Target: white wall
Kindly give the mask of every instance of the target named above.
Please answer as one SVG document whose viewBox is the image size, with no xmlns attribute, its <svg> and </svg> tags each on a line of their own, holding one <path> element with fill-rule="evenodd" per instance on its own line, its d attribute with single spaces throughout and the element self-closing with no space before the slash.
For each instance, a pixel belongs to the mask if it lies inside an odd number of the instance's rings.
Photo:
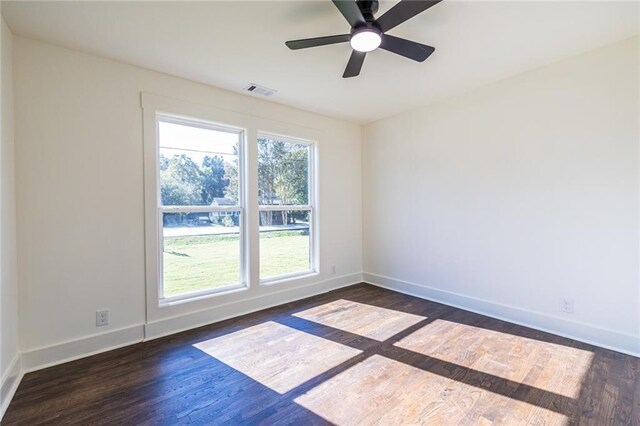
<svg viewBox="0 0 640 426">
<path fill-rule="evenodd" d="M 15 36 L 14 55 L 17 207 L 18 211 L 18 260 L 20 280 L 20 342 L 26 369 L 141 339 L 145 314 L 144 226 L 143 203 L 143 127 L 140 95 L 142 91 L 319 130 L 323 134 L 320 144 L 321 274 L 316 284 L 303 291 L 290 287 L 271 287 L 261 300 L 251 305 L 234 305 L 238 309 L 252 309 L 265 303 L 274 304 L 361 280 L 362 263 L 361 186 L 361 138 L 359 126 L 105 59 Z M 193 313 L 185 319 L 174 318 L 164 331 L 172 331 L 216 319 L 233 310 L 227 306 Z M 94 337 L 106 330 L 95 328 L 95 311 L 104 308 L 112 310 L 108 334 Z M 337 265 L 337 276 L 329 276 L 330 265 Z M 284 288 L 291 289 L 288 293 L 274 294 Z M 163 330 L 154 329 L 154 334 L 161 334 Z"/>
<path fill-rule="evenodd" d="M 224 299 L 225 306 L 193 307 L 192 311 L 153 327 L 152 335 L 174 331 L 238 312 L 284 301 L 358 281 L 362 270 L 363 230 L 366 280 L 624 350 L 638 353 L 638 232 L 638 41 L 629 41 L 572 58 L 486 87 L 457 98 L 366 126 L 362 146 L 359 126 L 44 43 L 14 37 L 15 119 L 20 345 L 26 370 L 142 339 L 145 321 L 142 112 L 139 92 L 148 92 L 320 131 L 321 275 L 317 283 L 305 288 L 273 287 L 261 296 L 261 302 Z M 94 327 L 96 309 L 111 309 L 111 323 L 106 329 Z M 557 311 L 561 296 L 575 300 L 575 314 L 569 315 Z M 330 265 L 337 265 L 338 277 L 329 276 Z"/>
<path fill-rule="evenodd" d="M 0 419 L 17 384 L 20 370 L 18 354 L 18 301 L 16 247 L 16 230 L 14 160 L 13 113 L 13 82 L 12 63 L 13 35 L 4 20 L 0 18 L 1 24 L 1 135 L 0 156 L 0 319 Z"/>
<path fill-rule="evenodd" d="M 369 124 L 363 132 L 363 185 L 365 280 L 378 284 L 638 354 L 640 350 L 639 235 L 639 169 L 638 164 L 639 100 L 638 38 L 586 53 L 494 84 L 441 103 Z M 574 314 L 559 313 L 559 298 L 574 299 Z"/>
</svg>

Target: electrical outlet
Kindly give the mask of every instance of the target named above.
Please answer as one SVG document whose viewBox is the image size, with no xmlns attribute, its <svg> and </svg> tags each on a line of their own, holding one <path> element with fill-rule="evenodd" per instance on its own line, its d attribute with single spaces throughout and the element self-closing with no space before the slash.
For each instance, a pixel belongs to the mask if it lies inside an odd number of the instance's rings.
<svg viewBox="0 0 640 426">
<path fill-rule="evenodd" d="M 102 310 L 96 311 L 96 325 L 97 327 L 104 326 L 109 324 L 109 309 L 104 309 L 106 310 Z"/>
<path fill-rule="evenodd" d="M 560 311 L 566 313 L 573 313 L 574 311 L 574 301 L 571 299 L 560 299 Z"/>
<path fill-rule="evenodd" d="M 331 268 L 331 274 L 334 275 L 336 274 L 336 265 L 332 265 Z"/>
</svg>

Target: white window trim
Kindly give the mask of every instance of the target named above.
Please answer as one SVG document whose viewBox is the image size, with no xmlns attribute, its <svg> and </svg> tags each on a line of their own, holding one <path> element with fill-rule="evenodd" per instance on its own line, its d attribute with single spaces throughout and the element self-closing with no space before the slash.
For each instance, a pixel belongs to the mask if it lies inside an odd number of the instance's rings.
<svg viewBox="0 0 640 426">
<path fill-rule="evenodd" d="M 150 333 L 151 338 L 166 334 L 169 322 L 173 330 L 186 329 L 212 322 L 203 313 L 209 312 L 218 319 L 236 315 L 233 306 L 261 306 L 262 301 L 278 299 L 281 292 L 297 291 L 302 288 L 321 284 L 328 273 L 322 269 L 320 247 L 322 235 L 322 207 L 318 187 L 321 170 L 317 161 L 322 151 L 323 130 L 305 125 L 258 116 L 246 111 L 239 111 L 217 107 L 204 97 L 190 96 L 186 99 L 146 92 L 141 92 L 140 104 L 142 109 L 143 154 L 144 170 L 143 178 L 144 192 L 144 254 L 145 308 L 145 333 Z M 198 116 L 204 123 L 221 123 L 225 126 L 245 130 L 244 168 L 245 192 L 243 201 L 245 209 L 244 221 L 246 233 L 243 238 L 245 245 L 247 287 L 211 294 L 191 297 L 160 305 L 158 295 L 158 281 L 157 260 L 159 253 L 157 241 L 158 226 L 156 189 L 158 168 L 156 156 L 156 114 L 162 114 L 191 120 Z M 282 137 L 297 135 L 291 139 L 312 141 L 316 142 L 314 166 L 316 182 L 312 189 L 317 197 L 314 214 L 315 238 L 314 248 L 316 273 L 288 278 L 282 276 L 279 281 L 262 285 L 259 276 L 259 224 L 257 170 L 257 145 L 258 133 Z"/>
<path fill-rule="evenodd" d="M 309 148 L 308 167 L 308 204 L 304 205 L 262 205 L 258 204 L 258 211 L 309 211 L 309 232 L 310 268 L 305 270 L 263 278 L 259 278 L 259 285 L 272 285 L 290 281 L 294 279 L 314 276 L 319 275 L 319 251 L 317 231 L 318 228 L 316 208 L 317 204 L 316 193 L 317 195 L 316 186 L 317 182 L 316 170 L 317 146 L 316 141 L 295 137 L 278 134 L 266 131 L 259 131 L 255 143 L 257 145 L 257 140 L 262 138 L 273 139 L 287 143 L 307 146 Z"/>
<path fill-rule="evenodd" d="M 158 273 L 157 290 L 159 306 L 170 305 L 179 302 L 191 300 L 242 289 L 248 288 L 247 269 L 248 260 L 246 254 L 246 210 L 244 205 L 245 193 L 245 178 L 244 180 L 246 134 L 245 130 L 234 126 L 211 122 L 196 117 L 192 118 L 156 112 L 155 116 L 156 126 L 155 140 L 156 162 L 156 183 L 157 233 L 157 244 L 158 250 L 157 269 Z M 238 136 L 238 197 L 237 204 L 233 206 L 162 206 L 161 201 L 161 187 L 159 159 L 160 153 L 159 126 L 160 122 L 170 123 L 239 135 Z M 240 265 L 239 282 L 215 288 L 211 288 L 165 297 L 164 292 L 164 266 L 163 262 L 164 242 L 163 213 L 172 213 L 175 212 L 193 213 L 202 212 L 239 212 L 239 255 Z"/>
</svg>

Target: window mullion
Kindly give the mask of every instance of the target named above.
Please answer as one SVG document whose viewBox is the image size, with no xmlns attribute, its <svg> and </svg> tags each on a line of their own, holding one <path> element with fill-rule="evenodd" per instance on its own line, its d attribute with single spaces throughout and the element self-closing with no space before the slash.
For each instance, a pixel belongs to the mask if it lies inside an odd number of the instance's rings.
<svg viewBox="0 0 640 426">
<path fill-rule="evenodd" d="M 242 212 L 242 206 L 160 206 L 159 211 L 163 213 L 196 213 L 219 212 Z"/>
<path fill-rule="evenodd" d="M 259 208 L 260 211 L 308 211 L 312 210 L 312 205 L 260 205 Z"/>
</svg>

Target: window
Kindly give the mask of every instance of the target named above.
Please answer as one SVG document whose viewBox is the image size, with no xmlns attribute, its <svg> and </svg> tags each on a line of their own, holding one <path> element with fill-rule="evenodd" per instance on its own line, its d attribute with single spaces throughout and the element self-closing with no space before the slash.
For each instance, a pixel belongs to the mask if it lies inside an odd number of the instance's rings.
<svg viewBox="0 0 640 426">
<path fill-rule="evenodd" d="M 157 114 L 156 121 L 158 152 L 158 177 L 157 181 L 159 236 L 159 299 L 178 299 L 217 292 L 244 286 L 243 214 L 241 170 L 243 132 L 239 129 L 229 128 L 211 123 Z"/>
<path fill-rule="evenodd" d="M 316 201 L 317 171 L 316 162 L 320 133 L 312 129 L 144 92 L 141 97 L 143 112 L 145 220 L 145 269 L 147 316 L 150 335 L 165 329 L 164 321 L 208 309 L 219 304 L 230 305 L 248 298 L 280 291 L 269 284 L 277 284 L 284 289 L 317 283 L 319 267 L 318 206 Z M 262 133 L 258 128 L 265 128 L 274 133 Z M 284 137 L 277 134 L 293 134 L 299 137 Z"/>
<path fill-rule="evenodd" d="M 315 272 L 315 266 L 313 249 L 314 245 L 313 158 L 313 143 L 306 141 L 265 134 L 259 134 L 258 139 L 258 179 L 260 262 L 260 280 L 264 282 Z"/>
</svg>

